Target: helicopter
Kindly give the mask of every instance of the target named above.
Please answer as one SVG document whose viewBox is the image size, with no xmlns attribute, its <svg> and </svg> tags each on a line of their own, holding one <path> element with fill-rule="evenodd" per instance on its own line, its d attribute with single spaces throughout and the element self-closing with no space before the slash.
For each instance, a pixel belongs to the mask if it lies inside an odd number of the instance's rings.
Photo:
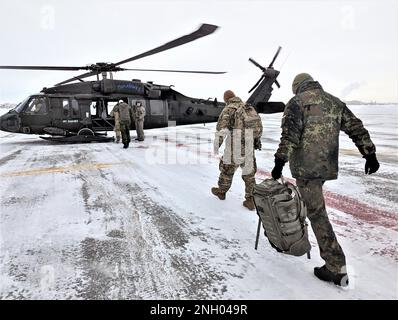
<svg viewBox="0 0 398 320">
<path fill-rule="evenodd" d="M 211 24 L 202 24 L 196 31 L 173 40 L 153 49 L 116 63 L 105 63 L 101 62 L 85 66 L 76 67 L 58 66 L 0 66 L 0 69 L 57 71 L 71 71 L 86 70 L 87 72 L 61 82 L 52 87 L 42 89 L 40 93 L 29 96 L 6 114 L 0 117 L 0 130 L 14 133 L 48 135 L 39 137 L 47 140 L 61 142 L 104 142 L 113 141 L 114 137 L 107 137 L 106 132 L 114 130 L 115 122 L 114 118 L 110 116 L 112 108 L 121 100 L 133 106 L 139 101 L 146 108 L 146 114 L 144 125 L 144 129 L 167 127 L 171 123 L 175 125 L 180 125 L 215 122 L 226 104 L 215 99 L 201 99 L 188 97 L 173 89 L 171 85 L 161 85 L 134 79 L 130 81 L 113 79 L 113 73 L 124 71 L 141 71 L 174 72 L 204 74 L 223 74 L 227 72 L 187 70 L 131 69 L 120 67 L 124 64 L 133 61 L 174 48 L 214 33 L 219 27 Z M 249 60 L 262 71 L 261 77 L 249 92 L 253 92 L 247 101 L 260 113 L 282 112 L 285 106 L 282 102 L 268 102 L 271 95 L 273 82 L 280 88 L 277 78 L 280 72 L 273 68 L 273 64 L 279 54 L 281 47 L 279 47 L 270 65 L 266 69 L 251 58 Z M 93 81 L 82 80 L 93 76 L 97 78 Z M 129 129 L 135 129 L 133 121 Z"/>
</svg>

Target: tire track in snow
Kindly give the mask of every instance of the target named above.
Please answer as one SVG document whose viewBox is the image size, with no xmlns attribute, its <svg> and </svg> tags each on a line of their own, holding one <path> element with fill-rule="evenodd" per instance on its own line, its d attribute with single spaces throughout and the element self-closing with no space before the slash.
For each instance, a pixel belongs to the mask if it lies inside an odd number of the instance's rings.
<svg viewBox="0 0 398 320">
<path fill-rule="evenodd" d="M 74 273 L 66 261 L 70 251 L 70 244 L 66 244 L 64 238 L 60 243 L 57 237 L 52 234 L 48 226 L 41 224 L 41 214 L 47 214 L 43 211 L 43 204 L 50 200 L 53 194 L 48 192 L 45 186 L 37 181 L 37 177 L 30 177 L 27 183 L 26 178 L 15 178 L 7 181 L 7 188 L 3 192 L 0 205 L 1 221 L 1 232 L 4 236 L 1 240 L 1 276 L 5 275 L 6 284 L 0 289 L 0 299 L 65 299 L 74 297 L 68 289 L 70 281 L 69 275 Z M 20 157 L 19 165 L 25 168 L 35 164 L 37 160 L 36 152 L 27 153 Z M 34 241 L 24 241 L 25 233 L 28 233 L 27 239 L 32 240 L 32 232 L 31 228 L 38 231 L 38 235 L 33 235 Z M 52 274 L 63 274 L 52 284 L 51 278 Z M 14 239 L 14 234 L 20 235 L 22 239 Z M 45 276 L 49 276 L 48 286 L 46 286 Z M 50 234 L 39 233 L 46 229 Z"/>
<path fill-rule="evenodd" d="M 6 164 L 10 161 L 14 160 L 17 156 L 21 154 L 22 150 L 23 149 L 19 149 L 17 150 L 12 152 L 6 156 L 0 158 L 0 166 L 2 166 Z"/>
<path fill-rule="evenodd" d="M 222 289 L 216 293 L 211 290 L 220 286 L 223 279 L 220 272 L 205 264 L 198 264 L 193 255 L 186 247 L 190 239 L 189 226 L 171 210 L 158 204 L 150 198 L 142 188 L 132 181 L 131 177 L 121 172 L 98 170 L 104 172 L 83 172 L 76 176 L 82 181 L 82 196 L 89 219 L 89 225 L 102 235 L 87 238 L 82 241 L 78 265 L 84 276 L 78 280 L 79 294 L 83 299 L 137 299 L 216 298 L 222 296 Z M 207 259 L 202 255 L 202 262 Z"/>
</svg>

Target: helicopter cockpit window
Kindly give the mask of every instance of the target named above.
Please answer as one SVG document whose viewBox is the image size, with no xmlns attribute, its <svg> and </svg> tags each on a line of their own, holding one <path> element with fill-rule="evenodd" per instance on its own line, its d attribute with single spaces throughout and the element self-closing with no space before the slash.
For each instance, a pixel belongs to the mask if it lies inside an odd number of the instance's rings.
<svg viewBox="0 0 398 320">
<path fill-rule="evenodd" d="M 63 112 L 64 116 L 68 116 L 69 114 L 69 99 L 64 99 L 62 100 Z"/>
<path fill-rule="evenodd" d="M 29 97 L 27 98 L 18 104 L 14 109 L 15 111 L 19 113 L 22 112 L 25 107 L 27 102 L 29 99 Z"/>
<path fill-rule="evenodd" d="M 28 105 L 25 111 L 26 113 L 35 114 L 44 114 L 47 112 L 46 109 L 46 102 L 45 98 L 41 98 L 37 97 L 39 98 L 33 98 L 33 99 L 29 101 Z"/>
</svg>

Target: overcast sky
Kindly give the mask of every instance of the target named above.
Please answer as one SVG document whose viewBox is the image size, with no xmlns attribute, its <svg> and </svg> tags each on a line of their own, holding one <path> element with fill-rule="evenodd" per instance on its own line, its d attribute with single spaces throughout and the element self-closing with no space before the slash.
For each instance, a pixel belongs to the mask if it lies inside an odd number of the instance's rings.
<svg viewBox="0 0 398 320">
<path fill-rule="evenodd" d="M 115 75 L 120 79 L 140 79 L 166 85 L 175 85 L 175 89 L 186 95 L 199 98 L 216 97 L 220 100 L 225 89 L 232 89 L 245 100 L 248 96 L 248 91 L 261 75 L 259 70 L 247 61 L 250 56 L 264 65 L 268 65 L 279 44 L 283 49 L 274 66 L 281 71 L 279 78 L 282 88 L 275 88 L 271 100 L 286 102 L 291 96 L 291 81 L 298 72 L 308 72 L 323 85 L 325 90 L 343 99 L 385 102 L 398 102 L 398 0 L 372 1 L 208 1 L 73 1 L 22 1 L 0 0 L 0 65 L 84 65 L 102 61 L 107 62 L 116 62 L 150 49 L 195 30 L 202 23 L 212 23 L 221 27 L 216 33 L 183 46 L 124 65 L 133 68 L 161 68 L 228 71 L 227 75 L 201 75 L 162 73 L 125 72 Z M 56 71 L 0 71 L 0 102 L 14 102 L 79 73 Z"/>
</svg>

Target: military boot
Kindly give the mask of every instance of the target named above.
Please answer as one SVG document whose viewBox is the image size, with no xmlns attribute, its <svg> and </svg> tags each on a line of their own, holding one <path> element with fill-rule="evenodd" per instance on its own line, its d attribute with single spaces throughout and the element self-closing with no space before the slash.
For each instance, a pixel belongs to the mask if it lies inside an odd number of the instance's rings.
<svg viewBox="0 0 398 320">
<path fill-rule="evenodd" d="M 226 196 L 226 193 L 222 191 L 218 188 L 217 187 L 213 187 L 211 190 L 211 192 L 221 200 L 225 200 Z"/>
<path fill-rule="evenodd" d="M 314 272 L 315 276 L 321 280 L 328 282 L 332 282 L 336 285 L 344 287 L 348 286 L 349 282 L 349 281 L 347 273 L 334 273 L 327 269 L 326 265 L 325 265 L 321 267 L 316 267 L 314 268 Z"/>
<path fill-rule="evenodd" d="M 253 199 L 254 198 L 248 198 L 243 202 L 243 206 L 247 208 L 252 211 L 255 209 L 255 205 Z"/>
</svg>

